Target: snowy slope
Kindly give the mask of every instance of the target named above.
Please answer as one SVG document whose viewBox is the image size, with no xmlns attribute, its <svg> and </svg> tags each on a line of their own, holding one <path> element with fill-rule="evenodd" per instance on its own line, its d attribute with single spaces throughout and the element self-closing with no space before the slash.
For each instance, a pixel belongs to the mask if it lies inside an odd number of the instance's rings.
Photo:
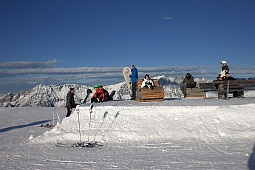
<svg viewBox="0 0 255 170">
<path fill-rule="evenodd" d="M 0 148 L 1 154 L 0 169 L 104 169 L 171 169 L 175 170 L 184 169 L 232 169 L 253 170 L 255 167 L 255 130 L 255 116 L 254 112 L 255 108 L 255 98 L 233 98 L 229 100 L 207 99 L 197 99 L 193 100 L 180 98 L 170 99 L 163 102 L 147 103 L 141 103 L 136 101 L 122 100 L 95 104 L 92 110 L 91 117 L 89 112 L 90 104 L 82 105 L 75 110 L 70 117 L 65 118 L 66 110 L 62 107 L 40 107 L 0 108 L 0 117 L 3 121 L 0 125 Z M 83 148 L 69 147 L 75 142 L 80 140 L 81 134 L 81 141 L 99 141 L 104 146 L 92 148 Z M 55 118 L 55 124 L 58 119 L 56 114 L 60 115 L 61 121 L 52 129 L 39 127 L 40 124 L 52 123 L 52 116 L 54 112 Z M 71 144 L 61 147 L 56 147 L 55 142 L 60 142 L 66 144 Z"/>
</svg>

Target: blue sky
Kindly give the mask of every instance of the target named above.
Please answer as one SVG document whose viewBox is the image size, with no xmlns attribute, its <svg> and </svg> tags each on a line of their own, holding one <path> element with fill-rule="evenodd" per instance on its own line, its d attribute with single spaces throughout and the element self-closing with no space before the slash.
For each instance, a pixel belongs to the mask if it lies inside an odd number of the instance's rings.
<svg viewBox="0 0 255 170">
<path fill-rule="evenodd" d="M 101 72 L 107 72 L 107 68 L 111 68 L 116 71 L 120 68 L 134 64 L 139 68 L 166 68 L 170 69 L 174 66 L 185 67 L 190 66 L 194 68 L 207 67 L 219 67 L 220 60 L 228 60 L 228 66 L 252 69 L 255 62 L 255 0 L 249 0 L 131 0 L 0 0 L 0 69 L 1 81 L 6 83 L 0 87 L 12 90 L 31 87 L 37 83 L 48 84 L 72 82 L 77 83 L 93 83 L 92 76 L 95 81 L 101 81 L 93 75 L 83 75 L 86 71 L 70 74 L 60 72 L 65 69 L 70 70 L 84 67 L 88 69 L 97 68 L 106 69 Z M 57 82 L 53 81 L 56 77 L 68 76 Z M 32 78 L 30 85 L 27 78 Z M 57 74 L 52 69 L 59 70 Z M 41 79 L 35 82 L 35 78 Z M 184 74 L 181 70 L 179 74 Z"/>
</svg>

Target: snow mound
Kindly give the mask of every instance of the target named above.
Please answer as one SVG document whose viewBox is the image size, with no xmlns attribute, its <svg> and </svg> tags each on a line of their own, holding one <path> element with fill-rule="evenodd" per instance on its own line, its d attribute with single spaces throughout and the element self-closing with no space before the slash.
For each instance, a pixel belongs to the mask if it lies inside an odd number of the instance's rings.
<svg viewBox="0 0 255 170">
<path fill-rule="evenodd" d="M 142 106 L 96 106 L 92 109 L 92 113 L 89 112 L 90 107 L 82 107 L 78 106 L 70 117 L 64 119 L 51 130 L 38 137 L 30 139 L 31 142 L 36 143 L 59 142 L 66 142 L 70 141 L 75 142 L 82 140 L 83 141 L 96 141 L 101 143 L 106 142 L 135 142 L 160 141 L 164 140 L 179 141 L 185 139 L 191 139 L 198 140 L 201 142 L 222 142 L 240 138 L 241 139 L 247 138 L 254 139 L 255 135 L 254 131 L 255 127 L 254 121 L 255 117 L 254 112 L 255 104 L 246 104 L 242 105 L 212 106 Z"/>
</svg>

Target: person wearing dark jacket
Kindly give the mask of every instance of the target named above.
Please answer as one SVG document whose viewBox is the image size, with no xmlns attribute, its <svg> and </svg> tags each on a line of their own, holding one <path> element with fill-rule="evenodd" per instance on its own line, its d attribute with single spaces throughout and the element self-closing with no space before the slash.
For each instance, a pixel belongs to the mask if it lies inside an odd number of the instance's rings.
<svg viewBox="0 0 255 170">
<path fill-rule="evenodd" d="M 234 77 L 230 76 L 231 75 L 227 72 L 226 72 L 224 77 L 222 77 L 222 80 L 236 80 Z"/>
<path fill-rule="evenodd" d="M 193 76 L 189 73 L 187 73 L 183 81 L 182 82 L 185 86 L 187 88 L 194 88 L 195 86 L 195 84 Z"/>
<path fill-rule="evenodd" d="M 182 86 L 181 89 L 184 95 L 185 98 L 186 96 L 186 88 L 194 88 L 195 86 L 194 78 L 193 77 L 190 73 L 187 73 L 185 77 L 182 82 Z"/>
<path fill-rule="evenodd" d="M 131 71 L 131 75 L 130 75 L 132 86 L 132 95 L 131 100 L 135 100 L 136 98 L 136 90 L 137 86 L 136 88 L 137 84 L 138 74 L 137 68 L 133 65 L 130 66 Z"/>
<path fill-rule="evenodd" d="M 74 99 L 74 88 L 70 88 L 70 90 L 67 94 L 66 98 L 66 102 L 67 112 L 66 117 L 69 117 L 71 115 L 72 109 L 73 108 L 77 107 L 76 106 Z"/>
<path fill-rule="evenodd" d="M 224 77 L 222 77 L 222 81 L 235 80 L 237 79 L 231 76 L 230 75 L 228 72 L 226 72 Z M 244 94 L 244 92 L 242 91 L 234 91 L 233 93 L 233 97 L 242 97 Z"/>
</svg>

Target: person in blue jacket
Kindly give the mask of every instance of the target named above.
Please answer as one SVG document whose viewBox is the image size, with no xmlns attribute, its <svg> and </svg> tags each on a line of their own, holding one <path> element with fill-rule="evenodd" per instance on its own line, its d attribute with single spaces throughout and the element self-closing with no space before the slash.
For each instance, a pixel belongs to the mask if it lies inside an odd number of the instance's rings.
<svg viewBox="0 0 255 170">
<path fill-rule="evenodd" d="M 135 100 L 136 98 L 136 88 L 137 84 L 138 74 L 137 68 L 133 65 L 130 66 L 131 71 L 131 75 L 130 75 L 132 86 L 132 95 L 131 100 Z"/>
</svg>

